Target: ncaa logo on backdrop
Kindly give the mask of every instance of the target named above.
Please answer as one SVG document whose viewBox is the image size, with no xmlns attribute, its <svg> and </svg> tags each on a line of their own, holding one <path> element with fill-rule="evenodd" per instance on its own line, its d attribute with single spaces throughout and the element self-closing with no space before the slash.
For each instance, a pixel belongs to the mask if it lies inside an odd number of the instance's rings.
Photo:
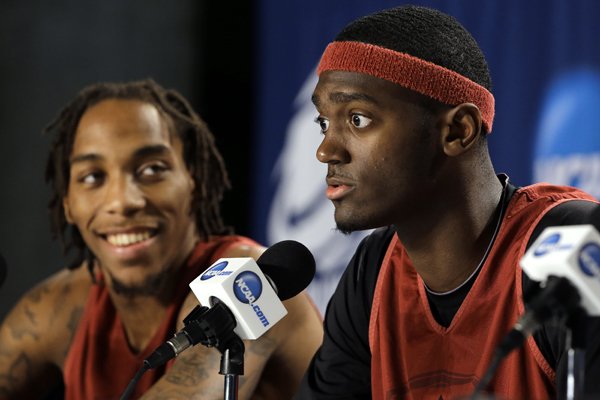
<svg viewBox="0 0 600 400">
<path fill-rule="evenodd" d="M 588 243 L 582 247 L 580 251 L 578 256 L 579 266 L 583 273 L 591 277 L 600 276 L 600 247 L 595 243 Z"/>
<path fill-rule="evenodd" d="M 561 236 L 559 233 L 554 233 L 543 240 L 537 247 L 534 252 L 534 256 L 542 256 L 550 252 L 560 250 L 566 250 L 572 248 L 571 244 L 561 244 L 559 243 Z"/>
<path fill-rule="evenodd" d="M 587 67 L 580 67 L 564 72 L 553 80 L 549 86 L 542 106 L 535 139 L 533 175 L 535 182 L 546 182 L 577 187 L 586 191 L 596 197 L 600 197 L 600 136 L 597 129 L 600 124 L 600 114 L 597 109 L 600 102 L 600 70 Z"/>
<path fill-rule="evenodd" d="M 223 261 L 216 264 L 208 269 L 201 275 L 200 279 L 204 281 L 209 279 L 215 276 L 225 276 L 229 275 L 233 272 L 231 271 L 223 271 L 229 263 L 227 261 Z"/>
</svg>

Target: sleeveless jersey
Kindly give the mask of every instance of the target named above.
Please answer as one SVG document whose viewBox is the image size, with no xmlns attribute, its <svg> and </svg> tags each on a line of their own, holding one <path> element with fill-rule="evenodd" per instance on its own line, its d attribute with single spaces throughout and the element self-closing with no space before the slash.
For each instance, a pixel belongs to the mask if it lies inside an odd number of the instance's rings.
<svg viewBox="0 0 600 400">
<path fill-rule="evenodd" d="M 471 289 L 447 328 L 438 324 L 434 318 L 429 306 L 424 283 L 415 270 L 396 234 L 388 247 L 377 282 L 369 325 L 369 342 L 372 354 L 371 369 L 372 394 L 374 399 L 448 399 L 465 398 L 470 394 L 487 369 L 497 345 L 524 311 L 522 296 L 522 272 L 518 263 L 524 254 L 528 240 L 540 219 L 553 207 L 566 201 L 583 199 L 596 201 L 592 197 L 573 188 L 538 184 L 518 190 L 510 200 L 492 246 Z M 522 348 L 511 353 L 502 361 L 489 387 L 498 398 L 538 400 L 555 397 L 555 373 L 544 358 L 531 336 Z"/>
<path fill-rule="evenodd" d="M 181 276 L 175 292 L 175 299 L 168 308 L 163 322 L 145 349 L 138 353 L 134 353 L 129 346 L 122 323 L 113 305 L 106 287 L 101 284 L 93 285 L 91 289 L 80 321 L 67 356 L 64 369 L 65 400 L 118 400 L 129 382 L 140 368 L 144 361 L 156 348 L 174 335 L 179 311 L 190 290 L 188 284 L 223 254 L 231 246 L 243 243 L 257 244 L 250 239 L 239 236 L 224 236 L 214 238 L 207 242 L 200 242 L 193 251 L 186 264 L 179 272 Z M 163 367 L 147 371 L 138 382 L 130 398 L 134 399 L 139 397 L 145 392 L 161 377 L 174 361 L 172 360 Z"/>
</svg>

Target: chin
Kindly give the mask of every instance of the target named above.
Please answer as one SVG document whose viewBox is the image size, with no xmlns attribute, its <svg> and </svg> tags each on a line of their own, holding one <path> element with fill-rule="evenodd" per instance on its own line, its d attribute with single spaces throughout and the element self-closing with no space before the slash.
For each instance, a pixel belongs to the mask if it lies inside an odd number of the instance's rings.
<svg viewBox="0 0 600 400">
<path fill-rule="evenodd" d="M 389 225 L 384 223 L 378 223 L 380 219 L 373 216 L 358 215 L 354 214 L 342 213 L 340 210 L 336 209 L 334 216 L 337 230 L 345 235 L 349 235 L 354 232 L 372 229 L 387 225 Z"/>
<path fill-rule="evenodd" d="M 348 219 L 343 219 L 335 217 L 336 226 L 337 230 L 343 234 L 348 235 L 356 231 L 362 231 L 360 230 L 371 229 L 360 222 L 359 220 L 350 218 Z"/>
<path fill-rule="evenodd" d="M 165 270 L 150 274 L 146 273 L 144 277 L 141 273 L 136 276 L 128 276 L 126 280 L 109 273 L 111 290 L 118 294 L 131 297 L 138 296 L 151 296 L 156 295 L 161 292 L 168 280 L 168 275 L 172 272 L 167 269 Z"/>
</svg>

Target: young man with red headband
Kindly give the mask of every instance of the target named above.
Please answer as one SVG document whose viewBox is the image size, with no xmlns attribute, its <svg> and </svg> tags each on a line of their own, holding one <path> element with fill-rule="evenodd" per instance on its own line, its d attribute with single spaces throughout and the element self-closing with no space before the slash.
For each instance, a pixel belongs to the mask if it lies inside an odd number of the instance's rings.
<svg viewBox="0 0 600 400">
<path fill-rule="evenodd" d="M 324 342 L 315 356 L 298 393 L 297 399 L 447 399 L 468 397 L 483 378 L 496 347 L 524 310 L 522 295 L 533 283 L 520 271 L 519 262 L 529 244 L 548 226 L 593 223 L 599 228 L 598 204 L 592 197 L 576 189 L 542 184 L 516 188 L 503 173 L 496 175 L 489 156 L 486 136 L 493 130 L 494 102 L 486 60 L 474 39 L 454 18 L 429 8 L 406 6 L 375 13 L 348 24 L 325 50 L 318 68 L 319 80 L 313 95 L 323 139 L 316 157 L 328 166 L 326 195 L 334 203 L 337 228 L 345 232 L 379 227 L 360 244 L 327 308 Z M 503 399 L 548 399 L 564 393 L 566 361 L 564 329 L 549 322 L 501 363 L 486 390 Z M 600 323 L 590 318 L 585 381 L 587 392 L 600 393 Z"/>
</svg>

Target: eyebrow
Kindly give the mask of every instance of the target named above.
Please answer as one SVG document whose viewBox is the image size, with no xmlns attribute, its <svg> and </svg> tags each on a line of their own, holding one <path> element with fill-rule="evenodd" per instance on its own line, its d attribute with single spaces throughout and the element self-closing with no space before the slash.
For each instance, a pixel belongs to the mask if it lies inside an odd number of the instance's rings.
<svg viewBox="0 0 600 400">
<path fill-rule="evenodd" d="M 170 152 L 170 148 L 162 144 L 158 144 L 156 145 L 151 145 L 142 147 L 136 150 L 133 155 L 133 158 L 142 158 L 150 156 L 154 156 L 168 153 Z M 86 154 L 77 155 L 70 159 L 70 164 L 72 165 L 76 163 L 85 162 L 90 162 L 103 160 L 105 157 L 96 153 L 84 153 Z"/>
<path fill-rule="evenodd" d="M 369 95 L 363 93 L 353 92 L 334 92 L 329 94 L 329 100 L 335 103 L 341 104 L 342 103 L 348 103 L 354 101 L 362 101 L 370 103 L 376 105 L 378 104 L 377 100 L 373 97 Z M 319 97 L 314 93 L 311 99 L 314 105 L 319 106 L 321 102 Z"/>
</svg>

